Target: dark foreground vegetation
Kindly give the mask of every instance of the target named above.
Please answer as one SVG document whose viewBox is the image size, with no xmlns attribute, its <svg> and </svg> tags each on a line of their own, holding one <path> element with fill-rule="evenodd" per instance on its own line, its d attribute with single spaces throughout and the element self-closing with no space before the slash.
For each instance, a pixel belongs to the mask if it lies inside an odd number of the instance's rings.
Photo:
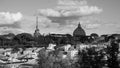
<svg viewBox="0 0 120 68">
<path fill-rule="evenodd" d="M 39 63 L 38 62 L 39 66 L 38 68 L 120 68 L 120 56 L 118 56 L 119 54 L 119 46 L 117 42 L 115 41 L 111 41 L 111 44 L 110 45 L 106 45 L 106 48 L 98 49 L 95 47 L 86 48 L 78 51 L 78 54 L 73 58 L 75 59 L 72 59 L 67 56 L 67 58 L 65 59 L 60 58 L 58 53 L 57 51 L 59 50 L 52 51 L 52 54 L 51 52 L 46 54 L 46 51 L 44 50 L 40 51 L 39 54 L 39 61 L 38 59 Z"/>
<path fill-rule="evenodd" d="M 41 47 L 46 47 L 39 51 L 38 60 L 37 59 L 38 63 L 37 66 L 33 66 L 33 68 L 120 68 L 120 57 L 119 48 L 120 42 L 118 38 L 116 39 L 117 38 L 113 35 L 109 36 L 105 35 L 102 35 L 100 38 L 99 36 L 95 34 L 91 34 L 91 36 L 77 37 L 77 38 L 72 36 L 68 34 L 64 35 L 59 35 L 63 37 L 59 37 L 55 35 L 45 35 L 47 36 L 42 35 L 38 37 L 34 37 L 30 34 L 26 33 L 22 33 L 22 34 L 15 35 L 13 34 L 1 35 L 0 38 L 0 47 L 3 48 L 13 48 L 16 52 L 17 48 L 24 48 Z M 55 44 L 55 50 L 48 50 L 47 48 L 50 43 Z M 65 50 L 61 47 L 67 46 L 65 45 L 70 44 L 71 46 L 68 51 Z M 73 56 L 75 57 L 71 57 L 72 53 L 73 55 L 72 51 L 79 51 Z M 89 47 L 85 47 L 81 49 L 78 47 L 81 47 L 81 45 L 86 45 Z M 63 55 L 67 57 L 63 58 Z M 80 45 L 77 47 L 78 43 Z M 0 68 L 2 68 L 1 66 Z M 94 45 L 96 46 L 93 46 Z"/>
</svg>

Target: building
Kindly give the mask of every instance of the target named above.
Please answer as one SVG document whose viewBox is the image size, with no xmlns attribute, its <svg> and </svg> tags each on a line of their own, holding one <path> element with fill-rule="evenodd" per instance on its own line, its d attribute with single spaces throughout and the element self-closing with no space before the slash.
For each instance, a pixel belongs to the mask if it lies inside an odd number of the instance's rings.
<svg viewBox="0 0 120 68">
<path fill-rule="evenodd" d="M 77 41 L 79 43 L 83 43 L 87 41 L 88 43 L 91 38 L 88 37 L 90 36 L 86 36 L 86 34 L 83 28 L 82 28 L 80 23 L 79 23 L 77 28 L 73 31 L 73 36 L 69 34 L 49 34 L 45 36 L 43 36 L 39 33 L 38 24 L 38 18 L 36 18 L 36 29 L 34 35 L 35 38 L 37 42 L 41 44 L 42 40 L 44 42 L 42 43 L 46 43 L 50 44 L 48 43 L 62 44 L 72 44 L 76 43 L 77 45 Z"/>
<path fill-rule="evenodd" d="M 73 35 L 74 37 L 79 36 L 86 36 L 86 34 L 83 28 L 82 28 L 80 23 L 79 23 L 77 28 L 74 30 Z"/>
<path fill-rule="evenodd" d="M 51 41 L 57 44 L 65 44 L 69 43 L 72 37 L 70 34 L 50 34 L 45 37 L 50 39 L 51 40 L 53 40 Z"/>
<path fill-rule="evenodd" d="M 86 34 L 83 28 L 82 28 L 80 23 L 79 23 L 77 28 L 73 31 L 73 36 L 69 34 L 50 34 L 48 35 L 50 39 L 56 43 L 61 44 L 71 44 L 79 42 L 83 43 L 84 41 L 88 41 L 88 38 L 90 37 L 86 36 Z M 73 43 L 73 41 L 74 41 L 74 42 Z"/>
<path fill-rule="evenodd" d="M 82 28 L 80 23 L 79 23 L 77 28 L 73 31 L 73 38 L 75 42 L 75 43 L 79 43 L 85 40 L 86 38 L 86 34 L 83 28 Z"/>
<path fill-rule="evenodd" d="M 34 33 L 34 37 L 37 37 L 41 35 L 39 32 L 38 23 L 38 15 L 36 18 L 36 28 Z"/>
</svg>

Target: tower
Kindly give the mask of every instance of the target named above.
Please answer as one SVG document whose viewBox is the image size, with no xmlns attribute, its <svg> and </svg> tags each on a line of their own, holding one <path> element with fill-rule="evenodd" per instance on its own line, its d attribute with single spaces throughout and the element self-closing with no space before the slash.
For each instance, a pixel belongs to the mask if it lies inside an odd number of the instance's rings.
<svg viewBox="0 0 120 68">
<path fill-rule="evenodd" d="M 36 37 L 40 36 L 38 25 L 38 16 L 36 16 L 36 28 L 34 33 L 34 37 Z"/>
</svg>

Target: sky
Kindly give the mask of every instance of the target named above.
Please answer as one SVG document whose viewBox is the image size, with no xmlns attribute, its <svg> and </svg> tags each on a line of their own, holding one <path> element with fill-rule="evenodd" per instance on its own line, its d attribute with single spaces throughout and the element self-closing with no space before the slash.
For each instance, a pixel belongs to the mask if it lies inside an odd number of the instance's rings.
<svg viewBox="0 0 120 68">
<path fill-rule="evenodd" d="M 61 34 L 65 34 L 67 33 L 72 34 L 80 21 L 82 27 L 85 31 L 87 35 L 90 35 L 92 33 L 96 33 L 100 35 L 105 34 L 107 34 L 120 33 L 120 13 L 119 15 L 120 9 L 120 0 L 0 0 L 0 34 L 15 33 L 15 34 L 22 33 L 24 32 L 33 34 L 35 29 L 36 23 L 36 16 L 40 17 L 39 18 L 39 25 L 40 33 L 42 34 L 57 33 Z"/>
</svg>

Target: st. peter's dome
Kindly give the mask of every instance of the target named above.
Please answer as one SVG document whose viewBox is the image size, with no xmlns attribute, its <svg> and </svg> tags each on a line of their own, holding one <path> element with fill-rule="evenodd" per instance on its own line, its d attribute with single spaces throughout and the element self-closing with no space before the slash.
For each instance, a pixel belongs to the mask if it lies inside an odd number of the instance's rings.
<svg viewBox="0 0 120 68">
<path fill-rule="evenodd" d="M 79 23 L 77 28 L 74 30 L 73 35 L 74 36 L 86 36 L 86 34 L 84 30 L 84 28 L 83 30 L 80 23 Z"/>
</svg>

